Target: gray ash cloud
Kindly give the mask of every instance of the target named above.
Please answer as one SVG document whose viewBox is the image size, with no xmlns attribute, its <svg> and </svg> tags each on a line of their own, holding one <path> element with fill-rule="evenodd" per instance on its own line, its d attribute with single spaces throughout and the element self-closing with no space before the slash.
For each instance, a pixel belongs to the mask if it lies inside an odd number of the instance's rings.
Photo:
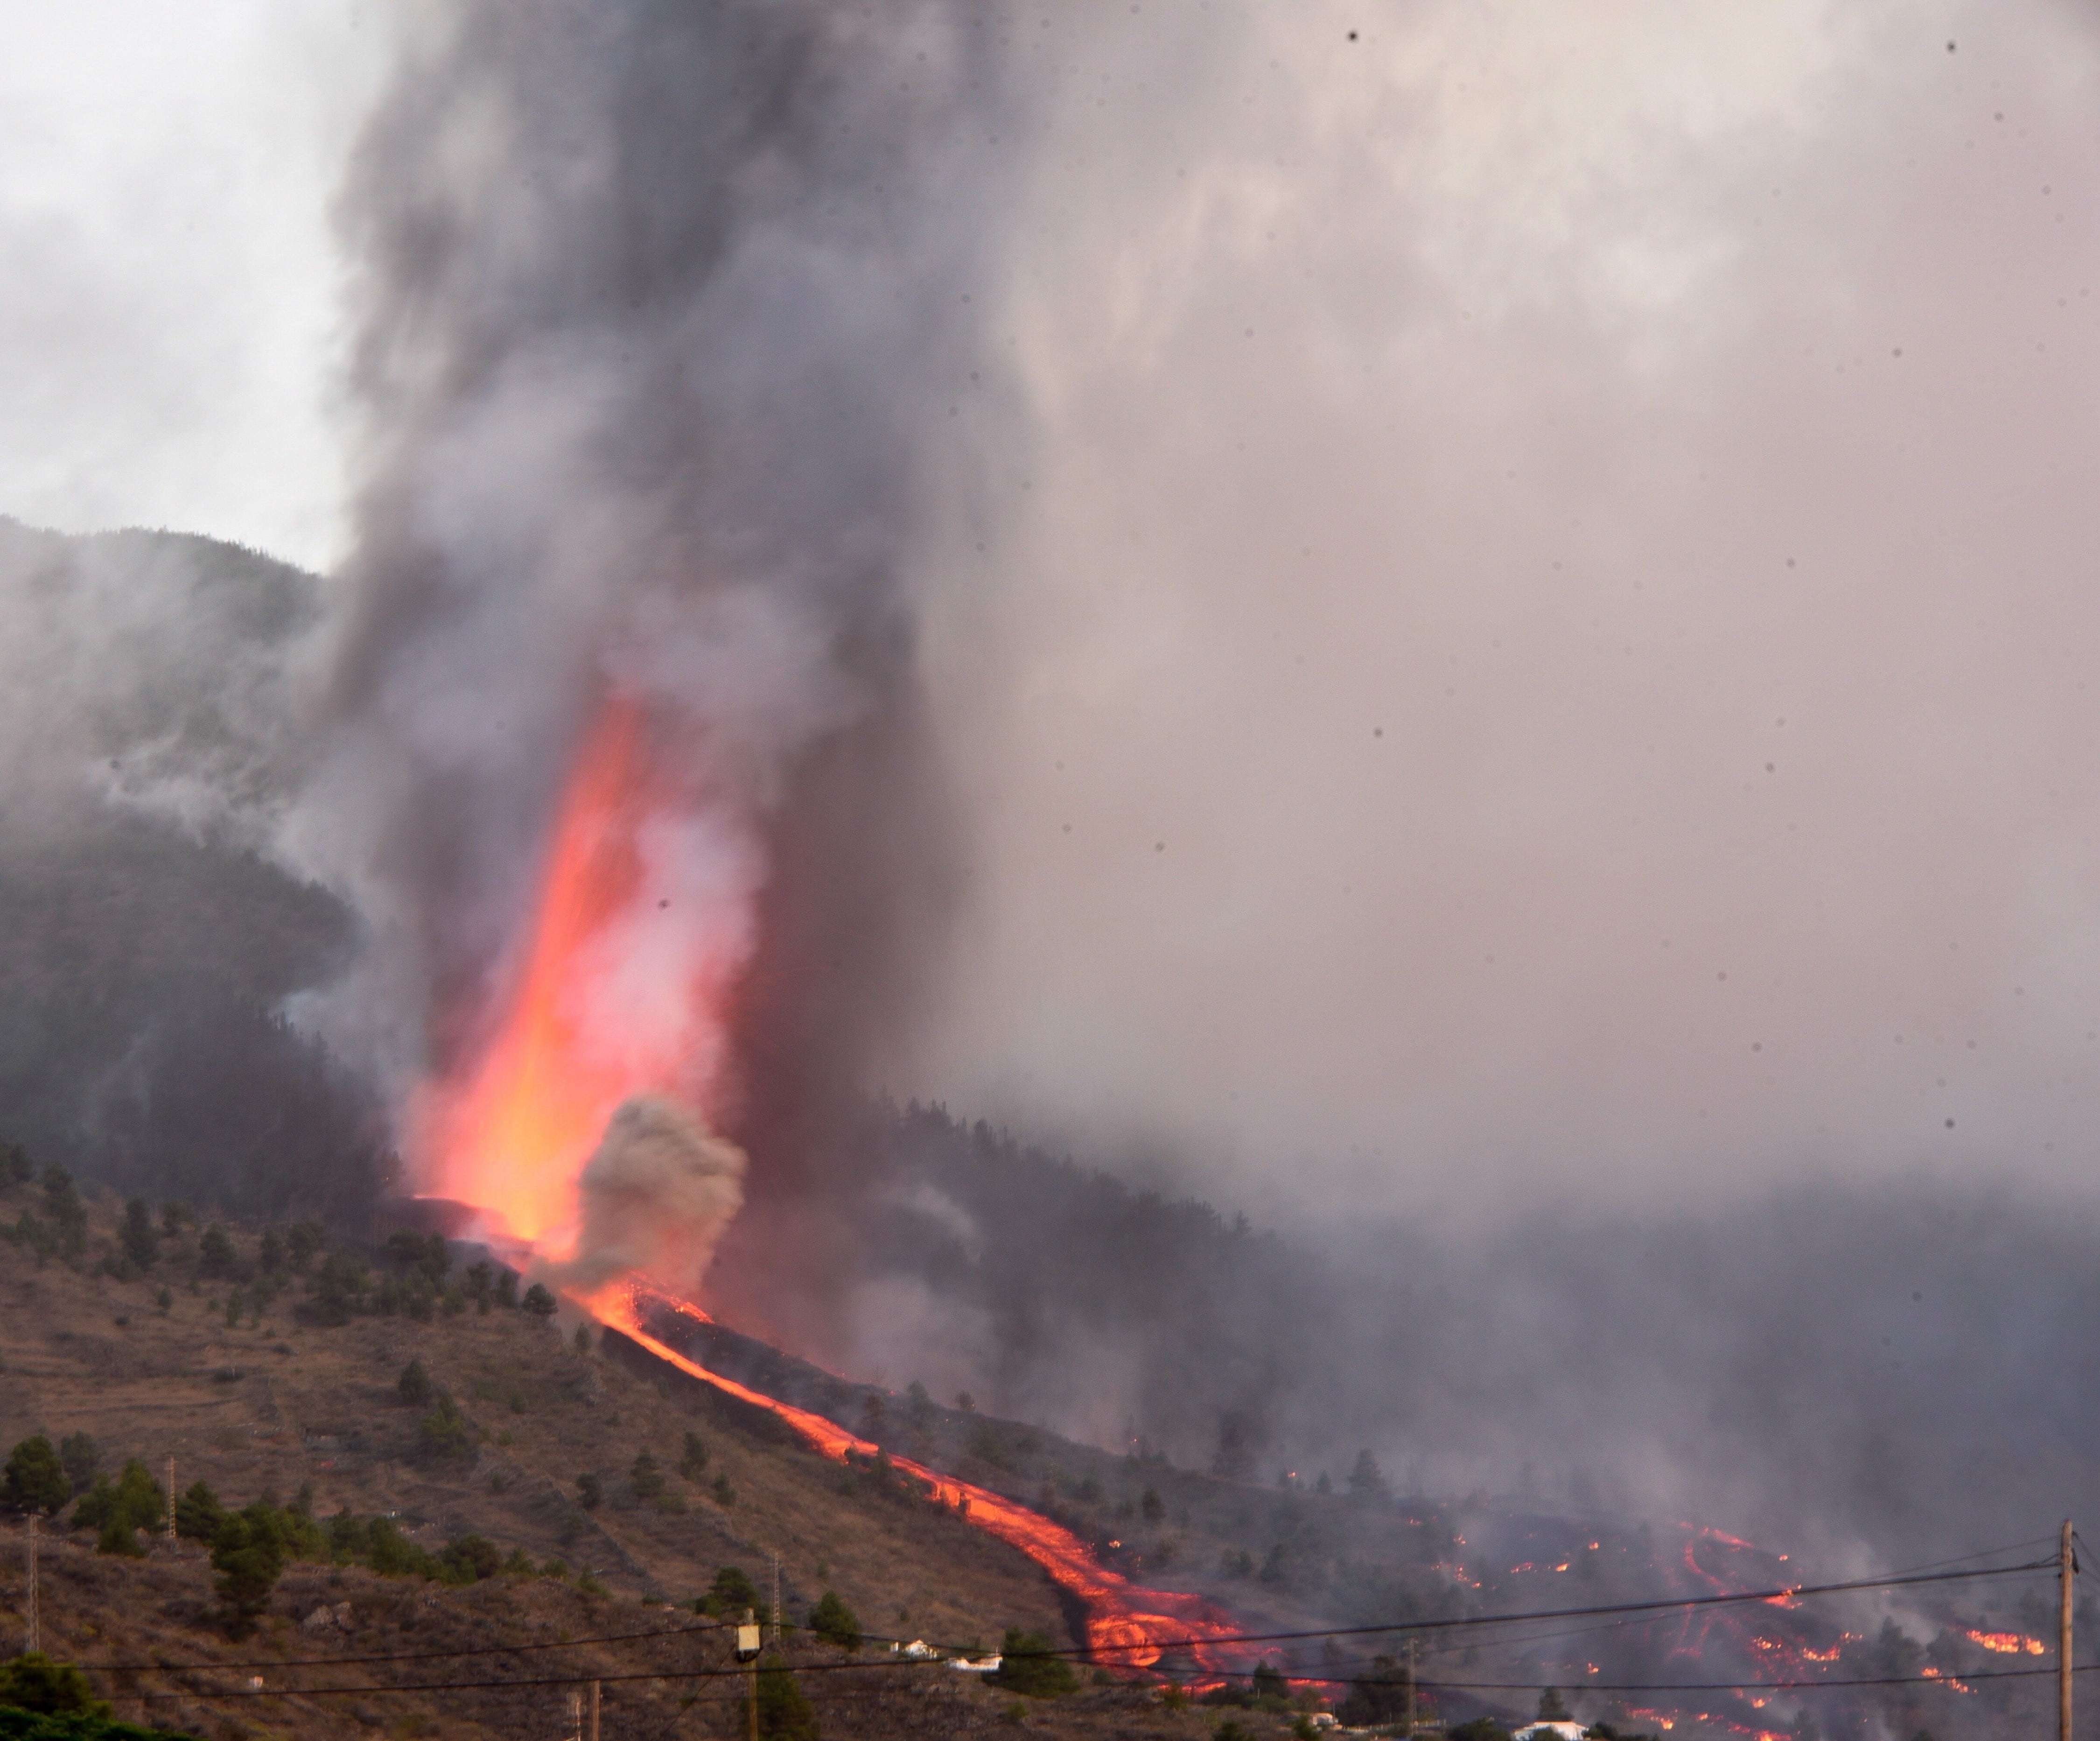
<svg viewBox="0 0 2100 1741">
<path fill-rule="evenodd" d="M 970 301 L 994 218 L 1002 153 L 985 148 L 1005 100 L 995 29 L 971 7 L 923 3 L 872 13 L 816 4 L 491 4 L 434 7 L 409 20 L 401 65 L 359 149 L 341 207 L 360 281 L 355 387 L 368 432 L 344 621 L 322 727 L 329 753 L 310 794 L 321 855 L 373 921 L 373 949 L 322 1019 L 370 1053 L 398 1089 L 457 1067 L 483 1038 L 526 914 L 557 790 L 607 697 L 626 696 L 646 715 L 657 806 L 711 871 L 668 899 L 718 904 L 716 941 L 739 962 L 728 1063 L 682 1087 L 747 1129 L 852 1077 L 870 1023 L 900 1019 L 948 875 L 952 842 L 923 710 L 914 542 L 941 482 L 929 473 L 929 436 L 972 362 Z M 754 1190 L 792 1170 L 792 1142 L 780 1137 L 754 1175 Z"/>
</svg>

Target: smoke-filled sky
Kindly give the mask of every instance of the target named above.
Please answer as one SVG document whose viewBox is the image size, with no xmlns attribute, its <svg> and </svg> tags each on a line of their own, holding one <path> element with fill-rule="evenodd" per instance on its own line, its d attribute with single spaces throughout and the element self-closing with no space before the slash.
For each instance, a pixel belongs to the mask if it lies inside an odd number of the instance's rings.
<svg viewBox="0 0 2100 1741">
<path fill-rule="evenodd" d="M 1496 1205 L 1578 1191 L 1704 1201 L 1808 1171 L 1960 1168 L 2077 1182 L 2100 1061 L 2093 771 L 2100 611 L 2091 586 L 2100 28 L 2070 4 L 1470 7 L 1445 4 L 1067 7 L 997 13 L 996 77 L 941 120 L 964 175 L 916 166 L 909 186 L 973 191 L 890 232 L 910 258 L 876 288 L 955 302 L 871 319 L 883 366 L 923 372 L 893 395 L 911 483 L 883 497 L 882 543 L 923 625 L 927 704 L 959 819 L 955 929 L 869 1067 L 878 1083 L 1101 1147 L 1178 1155 L 1203 1186 L 1260 1204 Z M 0 228 L 11 316 L 0 324 L 0 511 L 69 528 L 141 520 L 219 532 L 325 568 L 353 551 L 353 486 L 401 460 L 342 407 L 372 229 L 341 214 L 352 139 L 389 77 L 390 14 L 347 6 L 162 5 L 0 6 L 12 52 L 0 77 Z M 799 357 L 827 356 L 852 329 L 830 303 Z"/>
</svg>

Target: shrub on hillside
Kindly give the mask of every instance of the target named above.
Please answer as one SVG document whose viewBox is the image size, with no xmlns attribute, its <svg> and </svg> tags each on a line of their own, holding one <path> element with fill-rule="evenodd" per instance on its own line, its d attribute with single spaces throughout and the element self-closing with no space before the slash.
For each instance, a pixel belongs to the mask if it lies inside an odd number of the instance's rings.
<svg viewBox="0 0 2100 1741">
<path fill-rule="evenodd" d="M 442 1284 L 450 1266 L 450 1250 L 442 1233 L 434 1232 L 426 1235 L 407 1231 L 397 1231 L 388 1236 L 382 1248 L 386 1257 L 404 1272 L 420 1278 L 427 1284 L 433 1294 Z"/>
<path fill-rule="evenodd" d="M 230 1272 L 235 1262 L 235 1251 L 231 1236 L 223 1225 L 214 1222 L 205 1230 L 199 1240 L 198 1253 L 200 1267 L 205 1275 L 219 1275 Z"/>
<path fill-rule="evenodd" d="M 552 1317 L 558 1310 L 558 1304 L 553 1294 L 541 1284 L 535 1283 L 527 1290 L 523 1301 L 523 1309 L 530 1315 L 544 1319 Z"/>
<path fill-rule="evenodd" d="M 424 1456 L 435 1462 L 461 1462 L 471 1460 L 476 1454 L 476 1435 L 472 1426 L 450 1395 L 439 1394 L 431 1410 L 419 1424 L 419 1438 Z"/>
<path fill-rule="evenodd" d="M 654 1500 L 663 1493 L 665 1484 L 664 1478 L 652 1454 L 645 1448 L 637 1454 L 630 1470 L 630 1482 L 636 1496 L 645 1500 Z"/>
<path fill-rule="evenodd" d="M 689 1430 L 685 1433 L 683 1450 L 679 1468 L 680 1474 L 687 1480 L 695 1482 L 700 1479 L 708 1465 L 710 1453 L 695 1433 Z"/>
<path fill-rule="evenodd" d="M 58 1453 L 43 1435 L 34 1435 L 17 1443 L 11 1452 L 0 1479 L 0 1501 L 13 1509 L 54 1513 L 72 1498 L 72 1488 Z"/>
<path fill-rule="evenodd" d="M 461 1584 L 486 1580 L 503 1569 L 504 1557 L 496 1545 L 482 1536 L 471 1534 L 455 1540 L 437 1557 L 442 1581 Z"/>
<path fill-rule="evenodd" d="M 78 1715 L 90 1717 L 106 1716 L 111 1708 L 95 1699 L 87 1676 L 75 1665 L 57 1662 L 42 1652 L 25 1653 L 0 1667 L 0 1705 L 40 1715 Z"/>
<path fill-rule="evenodd" d="M 29 1182 L 33 1176 L 34 1169 L 27 1150 L 17 1142 L 0 1142 L 0 1188 L 11 1188 Z"/>
<path fill-rule="evenodd" d="M 80 1499 L 73 1511 L 73 1525 L 76 1529 L 94 1529 L 99 1532 L 98 1551 L 137 1557 L 143 1553 L 133 1532 L 164 1522 L 167 1496 L 140 1460 L 128 1460 L 116 1483 L 101 1476 Z"/>
<path fill-rule="evenodd" d="M 399 1376 L 396 1385 L 397 1396 L 403 1404 L 415 1407 L 426 1407 L 432 1400 L 434 1390 L 426 1372 L 419 1359 L 412 1358 Z"/>
<path fill-rule="evenodd" d="M 751 1577 L 740 1568 L 734 1566 L 719 1567 L 708 1593 L 699 1606 L 703 1611 L 713 1615 L 734 1619 L 739 1616 L 748 1609 L 756 1611 L 759 1605 L 759 1593 Z"/>
<path fill-rule="evenodd" d="M 849 1653 L 859 1650 L 862 1635 L 858 1619 L 835 1591 L 827 1590 L 810 1615 L 810 1630 L 834 1646 Z"/>
<path fill-rule="evenodd" d="M 1033 1697 L 1054 1697 L 1075 1690 L 1079 1681 L 1070 1664 L 1054 1653 L 1048 1638 L 1039 1633 L 1026 1633 L 1010 1628 L 1005 1633 L 1001 1649 L 1001 1666 L 987 1681 L 1021 1695 Z"/>
<path fill-rule="evenodd" d="M 157 1260 L 159 1250 L 159 1237 L 150 1207 L 143 1199 L 134 1198 L 127 1204 L 121 1242 L 126 1261 L 139 1270 L 149 1268 Z"/>
<path fill-rule="evenodd" d="M 435 1562 L 432 1555 L 404 1536 L 391 1519 L 375 1517 L 367 1526 L 365 1560 L 372 1571 L 386 1576 L 432 1576 Z"/>
<path fill-rule="evenodd" d="M 218 1575 L 216 1589 L 225 1606 L 225 1623 L 230 1634 L 239 1637 L 252 1632 L 285 1566 L 287 1545 L 278 1513 L 260 1500 L 241 1512 L 225 1516 L 214 1536 L 210 1560 Z"/>
<path fill-rule="evenodd" d="M 819 1732 L 814 1709 L 783 1657 L 775 1652 L 760 1658 L 757 1673 L 756 1699 L 757 1729 L 761 1741 L 818 1741 Z"/>
<path fill-rule="evenodd" d="M 42 1177 L 46 1211 L 52 1230 L 49 1236 L 50 1247 L 69 1262 L 77 1262 L 86 1251 L 86 1212 L 68 1172 L 55 1164 L 46 1169 Z M 22 1226 L 26 1229 L 33 1226 L 35 1218 L 24 1211 Z M 41 1256 L 45 1242 L 40 1238 L 37 1242 Z"/>
<path fill-rule="evenodd" d="M 308 1300 L 302 1310 L 302 1315 L 315 1323 L 329 1327 L 341 1327 L 364 1307 L 368 1275 L 364 1265 L 349 1253 L 337 1251 L 326 1257 L 314 1279 Z"/>
<path fill-rule="evenodd" d="M 1407 1703 L 1406 1666 L 1390 1655 L 1374 1655 L 1369 1675 L 1352 1683 L 1346 1698 L 1337 1710 L 1337 1716 L 1343 1724 L 1365 1726 L 1390 1722 L 1405 1717 Z"/>
<path fill-rule="evenodd" d="M 207 1541 L 213 1540 L 227 1513 L 210 1487 L 201 1479 L 178 1497 L 176 1503 L 176 1524 L 178 1536 L 185 1539 Z"/>
</svg>

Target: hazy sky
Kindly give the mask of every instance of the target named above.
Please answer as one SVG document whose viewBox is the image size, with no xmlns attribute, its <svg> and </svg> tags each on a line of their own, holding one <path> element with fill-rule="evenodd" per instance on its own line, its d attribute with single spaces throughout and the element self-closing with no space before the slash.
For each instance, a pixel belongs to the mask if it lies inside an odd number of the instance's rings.
<svg viewBox="0 0 2100 1741">
<path fill-rule="evenodd" d="M 2071 7 L 1798 4 L 1224 10 L 1246 29 L 1189 31 L 1171 7 L 1045 51 L 1060 90 L 1005 312 L 1035 445 L 1001 463 L 984 612 L 948 643 L 972 696 L 963 747 L 986 880 L 935 1056 L 959 1102 L 1205 1139 L 1269 1204 L 1337 1183 L 1405 1203 L 1595 1188 L 1703 1197 L 1802 1169 L 1977 1164 L 2083 1178 L 2100 1061 L 2094 813 L 2100 608 L 2093 582 L 2100 33 Z"/>
<path fill-rule="evenodd" d="M 2100 278 L 2100 31 L 2070 4 L 1462 5 L 1202 6 L 1047 7 L 1025 30 L 1027 175 L 986 296 L 982 404 L 959 392 L 953 451 L 936 456 L 921 565 L 938 694 L 971 829 L 973 890 L 931 1032 L 900 1036 L 890 1083 L 1043 1131 L 1185 1148 L 1212 1184 L 1268 1207 L 1359 1190 L 1395 1207 L 1601 1189 L 1705 1198 L 1807 1169 L 1963 1165 L 2079 1180 L 2100 1079 L 2095 540 L 2095 278 Z M 340 550 L 346 472 L 333 404 L 343 324 L 329 201 L 381 59 L 355 8 L 316 1 L 44 7 L 5 0 L 0 90 L 0 510 L 68 528 L 134 521 L 217 531 L 320 565 Z"/>
<path fill-rule="evenodd" d="M 382 64 L 361 5 L 349 0 L 71 0 L 64 6 L 0 1 L 0 513 L 72 531 L 136 524 L 212 532 L 316 566 L 334 559 L 342 543 L 344 475 L 331 409 L 344 321 L 328 208 L 343 154 Z"/>
</svg>

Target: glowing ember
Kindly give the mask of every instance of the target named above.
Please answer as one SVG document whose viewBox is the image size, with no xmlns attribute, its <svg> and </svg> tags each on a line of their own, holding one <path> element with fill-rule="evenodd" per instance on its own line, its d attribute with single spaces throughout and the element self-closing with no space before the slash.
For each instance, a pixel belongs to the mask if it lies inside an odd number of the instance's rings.
<svg viewBox="0 0 2100 1741">
<path fill-rule="evenodd" d="M 2016 1633 L 1969 1630 L 1965 1636 L 1985 1650 L 1996 1654 L 2040 1655 L 2045 1653 L 2046 1647 L 2042 1641 Z"/>
</svg>

